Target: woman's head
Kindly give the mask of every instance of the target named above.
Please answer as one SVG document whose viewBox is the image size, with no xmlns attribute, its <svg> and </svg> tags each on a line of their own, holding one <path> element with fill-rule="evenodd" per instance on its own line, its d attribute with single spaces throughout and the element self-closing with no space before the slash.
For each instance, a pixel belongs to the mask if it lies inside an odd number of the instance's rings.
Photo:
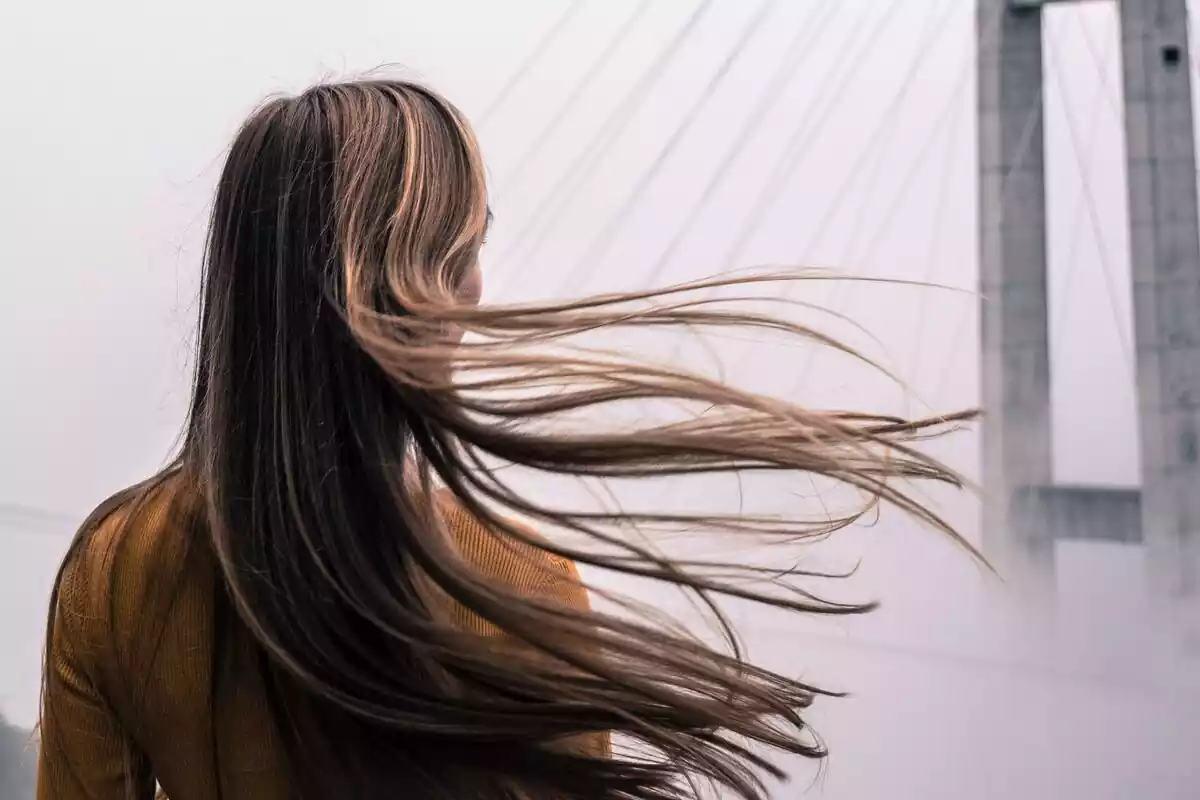
<svg viewBox="0 0 1200 800">
<path fill-rule="evenodd" d="M 489 220 L 484 172 L 475 138 L 457 110 L 435 94 L 409 83 L 377 81 L 317 86 L 299 96 L 274 99 L 258 110 L 238 132 L 219 182 L 213 213 L 207 264 L 201 349 L 228 348 L 223 360 L 201 357 L 209 366 L 274 351 L 277 357 L 314 362 L 337 355 L 347 332 L 388 337 L 397 331 L 390 321 L 405 316 L 405 334 L 432 345 L 439 334 L 453 335 L 453 325 L 437 312 L 478 300 L 480 281 L 478 258 Z"/>
<path fill-rule="evenodd" d="M 812 757 L 823 753 L 799 715 L 819 690 L 628 616 L 552 608 L 484 579 L 448 541 L 431 492 L 438 482 L 483 523 L 579 563 L 684 588 L 707 602 L 726 594 L 812 614 L 856 613 L 868 607 L 825 602 L 804 592 L 749 588 L 745 581 L 779 573 L 742 565 L 668 559 L 626 534 L 630 526 L 788 539 L 826 533 L 854 520 L 675 512 L 602 512 L 551 505 L 515 490 L 501 465 L 549 476 L 655 477 L 750 471 L 821 475 L 862 491 L 865 510 L 881 500 L 954 533 L 896 484 L 897 479 L 958 480 L 909 443 L 950 419 L 906 420 L 806 408 L 625 355 L 554 346 L 584 332 L 718 327 L 764 330 L 839 346 L 786 319 L 717 308 L 687 294 L 714 285 L 772 286 L 797 276 L 741 278 L 666 290 L 507 307 L 478 306 L 478 257 L 490 216 L 479 150 L 459 112 L 429 90 L 403 82 L 370 81 L 322 86 L 265 104 L 238 133 L 216 192 L 207 253 L 195 392 L 179 469 L 204 495 L 205 527 L 237 613 L 285 694 L 296 766 L 318 797 L 336 794 L 354 782 L 358 797 L 390 796 L 419 771 L 430 797 L 672 798 L 687 795 L 689 779 L 708 778 L 747 798 L 762 796 L 756 773 L 771 767 L 745 740 Z M 431 606 L 431 585 L 544 658 L 517 657 L 447 626 Z M 680 420 L 605 425 L 605 414 L 577 414 L 630 403 L 664 401 L 692 412 Z M 563 738 L 607 729 L 628 745 L 611 761 L 590 760 L 562 749 Z M 530 538 L 504 511 L 574 533 L 597 547 L 556 545 Z"/>
</svg>

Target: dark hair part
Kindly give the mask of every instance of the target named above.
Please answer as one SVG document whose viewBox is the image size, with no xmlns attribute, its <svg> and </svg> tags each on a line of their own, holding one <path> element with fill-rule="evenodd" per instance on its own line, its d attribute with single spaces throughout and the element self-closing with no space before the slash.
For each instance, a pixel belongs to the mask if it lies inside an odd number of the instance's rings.
<svg viewBox="0 0 1200 800">
<path fill-rule="evenodd" d="M 563 338 L 603 329 L 702 326 L 742 327 L 820 339 L 812 330 L 770 316 L 719 309 L 686 293 L 714 285 L 771 283 L 796 276 L 742 277 L 665 290 L 534 305 L 494 307 L 460 303 L 457 294 L 476 263 L 488 217 L 484 173 L 475 139 L 460 114 L 438 95 L 408 82 L 366 81 L 321 86 L 262 106 L 237 134 L 217 189 L 206 259 L 195 391 L 181 456 L 156 480 L 121 497 L 128 504 L 171 475 L 196 487 L 198 540 L 216 556 L 235 624 L 263 660 L 297 779 L 313 796 L 511 798 L 678 798 L 709 780 L 747 799 L 764 797 L 763 777 L 776 771 L 757 745 L 816 758 L 824 753 L 800 714 L 822 691 L 629 615 L 568 608 L 520 595 L 478 574 L 450 543 L 432 492 L 439 482 L 480 522 L 533 546 L 579 563 L 684 587 L 708 602 L 723 594 L 816 614 L 858 613 L 870 608 L 747 586 L 742 578 L 766 575 L 748 566 L 670 560 L 618 533 L 623 528 L 700 530 L 790 540 L 836 531 L 856 518 L 813 521 L 765 516 L 583 511 L 549 507 L 515 491 L 495 465 L 517 465 L 547 474 L 622 478 L 765 470 L 822 475 L 903 509 L 953 536 L 953 530 L 896 484 L 914 478 L 959 484 L 953 473 L 911 444 L 965 417 L 908 420 L 810 409 L 743 391 L 700 376 L 607 353 L 547 347 Z M 632 400 L 681 402 L 699 411 L 686 421 L 556 427 L 554 420 Z M 444 621 L 436 598 L 449 597 L 527 646 L 502 651 Z M 508 520 L 513 511 L 538 523 L 572 531 L 606 550 L 542 541 Z M 608 731 L 625 744 L 610 758 L 589 757 L 562 743 L 572 737 Z"/>
</svg>

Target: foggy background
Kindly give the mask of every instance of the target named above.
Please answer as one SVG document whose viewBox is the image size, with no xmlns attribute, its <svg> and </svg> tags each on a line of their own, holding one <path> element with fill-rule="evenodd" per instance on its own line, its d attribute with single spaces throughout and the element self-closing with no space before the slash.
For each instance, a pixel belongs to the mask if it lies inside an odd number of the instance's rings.
<svg viewBox="0 0 1200 800">
<path fill-rule="evenodd" d="M 159 3 L 113 0 L 103 3 L 8 3 L 0 7 L 0 224 L 6 290 L 0 298 L 0 714 L 26 728 L 35 722 L 45 604 L 55 568 L 75 526 L 103 498 L 162 466 L 179 432 L 187 398 L 198 270 L 208 203 L 225 148 L 240 121 L 267 95 L 389 64 L 445 93 L 476 122 L 491 175 L 495 226 L 484 254 L 485 302 L 634 288 L 760 265 L 800 265 L 944 284 L 959 291 L 845 283 L 793 286 L 793 297 L 838 310 L 867 327 L 877 343 L 813 314 L 812 319 L 866 347 L 909 382 L 901 387 L 829 356 L 758 341 L 682 342 L 682 356 L 701 369 L 716 350 L 731 381 L 821 405 L 913 414 L 969 408 L 978 402 L 975 183 L 974 0 L 590 0 L 573 11 L 567 0 L 470 1 Z M 833 754 L 820 773 L 801 762 L 779 798 L 1176 798 L 1200 797 L 1198 670 L 1154 626 L 1145 608 L 1138 548 L 1090 543 L 1058 544 L 1059 606 L 1031 609 L 949 543 L 889 512 L 872 529 L 848 533 L 828 558 L 863 566 L 839 594 L 885 603 L 871 618 L 837 622 L 796 621 L 773 612 L 735 608 L 753 658 L 854 696 L 820 703 L 812 716 Z M 1116 6 L 1098 1 L 1048 13 L 1046 89 L 1056 481 L 1132 487 L 1138 476 Z M 969 475 L 977 474 L 977 436 L 970 430 L 936 445 L 936 452 Z M 977 534 L 977 499 L 936 493 L 933 497 L 969 540 Z M 796 488 L 765 483 L 746 489 L 747 502 L 801 504 Z M 739 498 L 734 485 L 705 488 L 704 499 L 727 508 Z M 698 504 L 701 495 L 681 487 L 670 500 Z"/>
</svg>

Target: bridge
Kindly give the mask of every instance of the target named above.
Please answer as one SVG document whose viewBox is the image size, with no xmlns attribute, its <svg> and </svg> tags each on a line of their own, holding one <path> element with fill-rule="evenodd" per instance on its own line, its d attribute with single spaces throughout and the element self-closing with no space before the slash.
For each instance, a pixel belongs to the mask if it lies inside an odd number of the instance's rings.
<svg viewBox="0 0 1200 800">
<path fill-rule="evenodd" d="M 1044 122 L 1044 0 L 978 0 L 978 36 L 982 396 L 987 415 L 983 426 L 984 540 L 986 551 L 1035 588 L 1049 589 L 1053 582 L 1055 540 L 1076 539 L 1140 543 L 1146 548 L 1150 587 L 1164 612 L 1200 622 L 1200 317 L 1200 235 L 1197 224 L 1196 157 L 1188 12 L 1185 0 L 1119 0 L 1119 10 L 1141 465 L 1141 491 L 1055 486 L 1052 481 L 1051 385 L 1053 377 L 1049 346 Z"/>
</svg>

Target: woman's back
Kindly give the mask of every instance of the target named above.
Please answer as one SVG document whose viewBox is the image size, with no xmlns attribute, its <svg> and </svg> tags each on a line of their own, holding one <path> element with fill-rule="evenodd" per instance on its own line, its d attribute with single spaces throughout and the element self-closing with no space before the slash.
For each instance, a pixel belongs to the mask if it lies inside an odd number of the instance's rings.
<svg viewBox="0 0 1200 800">
<path fill-rule="evenodd" d="M 112 510 L 64 570 L 58 601 L 58 637 L 51 648 L 60 678 L 73 690 L 47 731 L 65 741 L 43 741 L 41 798 L 124 798 L 126 773 L 133 772 L 141 798 L 149 795 L 156 780 L 173 800 L 284 800 L 295 797 L 269 691 L 272 673 L 231 607 L 202 527 L 201 500 L 178 472 L 153 488 L 135 511 L 128 502 Z M 487 529 L 443 493 L 439 495 L 440 511 L 456 548 L 483 575 L 525 595 L 584 609 L 589 602 L 572 563 Z M 446 606 L 448 616 L 461 630 L 490 638 L 501 647 L 508 637 L 494 625 L 451 600 Z M 598 756 L 607 752 L 607 737 L 591 737 L 580 749 Z M 135 512 L 135 524 L 122 524 Z"/>
<path fill-rule="evenodd" d="M 746 742 L 814 758 L 825 754 L 801 714 L 822 690 L 716 649 L 644 615 L 592 611 L 568 560 L 686 590 L 716 611 L 722 594 L 806 613 L 857 614 L 870 606 L 823 601 L 764 566 L 666 558 L 640 534 L 684 531 L 793 541 L 839 529 L 883 500 L 953 535 L 949 527 L 896 485 L 904 477 L 957 483 L 957 477 L 911 444 L 954 418 L 909 420 L 806 408 L 622 353 L 572 346 L 595 332 L 716 327 L 831 342 L 796 323 L 701 300 L 668 301 L 685 288 L 510 306 L 482 305 L 480 256 L 491 219 L 483 160 L 467 120 L 445 99 L 411 82 L 379 80 L 323 85 L 266 103 L 239 129 L 218 181 L 206 249 L 193 392 L 180 452 L 172 467 L 109 502 L 82 526 L 64 563 L 51 604 L 43 711 L 41 800 L 144 800 L 156 778 L 176 800 L 354 797 L 358 800 L 679 800 L 707 781 L 749 800 L 761 800 L 771 764 Z M 743 472 L 819 475 L 864 493 L 864 505 L 840 518 L 697 512 L 695 504 L 638 510 L 573 508 L 562 494 L 538 499 L 517 488 L 516 475 L 552 489 L 556 478 L 641 478 Z M 574 546 L 541 540 L 508 516 L 571 532 Z M 683 410 L 681 418 L 607 412 L 631 406 Z M 768 285 L 782 277 L 742 277 L 724 283 Z M 600 743 L 610 734 L 623 744 L 611 753 Z"/>
</svg>

